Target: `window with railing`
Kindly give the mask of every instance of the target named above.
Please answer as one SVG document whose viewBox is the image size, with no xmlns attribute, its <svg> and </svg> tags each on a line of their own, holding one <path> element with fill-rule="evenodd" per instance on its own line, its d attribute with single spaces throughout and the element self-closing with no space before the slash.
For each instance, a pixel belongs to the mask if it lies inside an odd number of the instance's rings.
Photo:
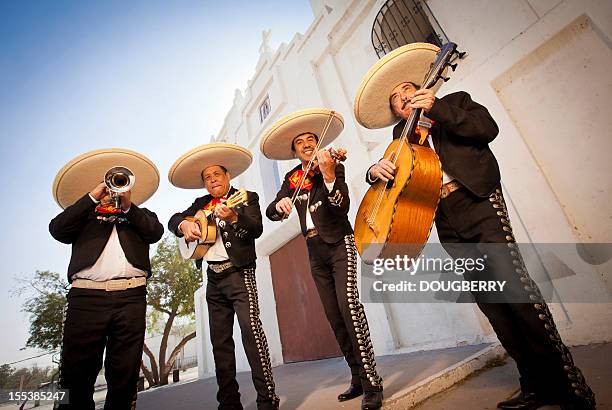
<svg viewBox="0 0 612 410">
<path fill-rule="evenodd" d="M 414 42 L 427 42 L 440 46 L 448 42 L 448 38 L 440 26 L 426 3 L 421 0 L 388 0 L 383 5 L 375 18 L 372 30 L 371 38 L 374 49 L 379 58 L 399 47 Z"/>
</svg>

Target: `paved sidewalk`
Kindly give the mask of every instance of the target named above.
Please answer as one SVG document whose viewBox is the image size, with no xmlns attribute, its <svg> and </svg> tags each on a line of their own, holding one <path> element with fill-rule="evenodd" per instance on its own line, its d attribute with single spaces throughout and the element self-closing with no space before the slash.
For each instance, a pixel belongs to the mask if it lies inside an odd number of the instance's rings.
<svg viewBox="0 0 612 410">
<path fill-rule="evenodd" d="M 428 399 L 413 410 L 443 410 L 466 409 L 495 409 L 498 402 L 510 397 L 519 390 L 518 375 L 514 361 L 509 358 L 502 366 L 485 369 L 474 374 L 451 388 Z M 612 343 L 608 343 L 576 347 L 571 349 L 575 362 L 581 369 L 586 379 L 596 396 L 598 410 L 612 409 L 612 347 Z M 558 409 L 558 406 L 546 406 L 541 409 Z"/>
<path fill-rule="evenodd" d="M 349 371 L 343 357 L 323 360 L 282 365 L 273 369 L 278 393 L 281 399 L 281 409 L 320 410 L 345 409 L 360 410 L 360 398 L 339 404 L 336 398 L 338 394 L 346 389 L 350 380 Z M 378 369 L 384 380 L 385 397 L 390 398 L 400 396 L 408 387 L 444 370 L 483 350 L 490 349 L 490 345 L 478 345 L 446 349 L 377 357 Z M 197 410 L 212 410 L 217 408 L 216 395 L 217 386 L 214 378 L 210 378 L 166 387 L 149 390 L 138 395 L 138 410 Z M 240 372 L 237 377 L 242 395 L 242 402 L 246 410 L 255 410 L 256 395 L 250 379 L 250 372 Z"/>
<path fill-rule="evenodd" d="M 495 409 L 497 402 L 513 395 L 518 389 L 518 375 L 512 359 L 502 359 L 493 355 L 497 350 L 488 345 L 480 345 L 379 357 L 377 361 L 380 374 L 385 381 L 385 409 L 408 409 L 416 401 L 429 397 L 414 409 L 420 410 Z M 278 393 L 281 399 L 281 409 L 318 410 L 344 409 L 355 410 L 360 409 L 360 398 L 339 404 L 335 397 L 349 385 L 348 368 L 342 358 L 277 366 L 274 370 Z M 140 393 L 138 399 L 138 409 L 143 410 L 213 410 L 217 408 L 215 395 L 217 387 L 214 377 L 150 390 Z M 582 370 L 597 397 L 598 409 L 612 409 L 612 391 L 609 387 L 612 383 L 612 343 L 606 343 L 572 348 L 575 361 Z M 249 372 L 240 372 L 238 376 L 243 404 L 247 410 L 256 410 L 255 395 Z M 485 365 L 476 358 L 480 355 L 489 361 L 489 366 L 476 371 L 462 381 L 466 374 Z M 440 387 L 445 384 L 453 386 L 443 392 Z M 546 407 L 552 410 L 558 407 Z"/>
</svg>

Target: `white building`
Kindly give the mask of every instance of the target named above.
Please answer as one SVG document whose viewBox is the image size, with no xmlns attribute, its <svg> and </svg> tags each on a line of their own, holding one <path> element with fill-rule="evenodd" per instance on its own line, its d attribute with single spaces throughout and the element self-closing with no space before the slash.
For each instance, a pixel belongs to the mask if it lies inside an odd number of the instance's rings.
<svg viewBox="0 0 612 410">
<path fill-rule="evenodd" d="M 430 0 L 426 3 L 448 38 L 469 54 L 439 94 L 463 89 L 488 108 L 500 127 L 500 135 L 491 145 L 500 163 L 503 184 L 518 242 L 612 242 L 611 182 L 612 118 L 607 102 L 612 99 L 612 79 L 607 71 L 612 65 L 612 2 L 605 0 Z M 296 162 L 273 163 L 259 153 L 260 136 L 276 119 L 297 109 L 322 106 L 338 110 L 346 120 L 345 129 L 336 144 L 350 150 L 346 166 L 352 204 L 350 217 L 354 220 L 356 209 L 367 187 L 364 182 L 364 169 L 380 158 L 390 140 L 390 130 L 366 130 L 357 124 L 352 114 L 353 98 L 362 77 L 378 58 L 373 49 L 371 35 L 375 17 L 385 2 L 381 0 L 310 0 L 315 18 L 308 30 L 273 50 L 268 46 L 269 32 L 264 33 L 256 71 L 243 92 L 236 90 L 234 101 L 216 140 L 247 146 L 255 156 L 250 170 L 232 183 L 260 193 L 262 212 L 273 199 L 282 177 Z M 258 257 L 257 276 L 263 325 L 266 330 L 273 364 L 339 355 L 332 334 L 320 308 L 308 270 L 306 252 L 295 213 L 284 223 L 264 222 L 264 234 L 257 242 Z M 375 351 L 378 355 L 479 343 L 496 339 L 489 325 L 475 305 L 439 304 L 366 304 Z M 612 310 L 607 303 L 566 303 L 551 305 L 562 335 L 570 345 L 612 340 Z M 200 378 L 214 370 L 203 286 L 196 294 L 197 347 Z M 593 295 L 610 292 L 609 261 L 587 274 L 564 278 L 558 285 L 570 287 L 588 282 Z M 236 323 L 235 338 L 239 369 L 248 369 Z"/>
</svg>

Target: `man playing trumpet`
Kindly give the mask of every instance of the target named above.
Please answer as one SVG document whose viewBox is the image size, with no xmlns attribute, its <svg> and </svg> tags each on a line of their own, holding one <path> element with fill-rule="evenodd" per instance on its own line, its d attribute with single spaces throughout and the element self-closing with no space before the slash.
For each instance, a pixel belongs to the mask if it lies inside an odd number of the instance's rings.
<svg viewBox="0 0 612 410">
<path fill-rule="evenodd" d="M 68 294 L 60 366 L 59 387 L 68 390 L 69 403 L 59 405 L 61 409 L 94 409 L 93 393 L 95 381 L 102 366 L 103 353 L 106 347 L 104 366 L 108 389 L 104 409 L 134 409 L 145 331 L 146 297 L 146 279 L 150 274 L 149 245 L 158 241 L 163 233 L 163 227 L 153 212 L 138 206 L 155 192 L 159 183 L 159 174 L 154 164 L 145 157 L 135 152 L 123 149 L 106 149 L 89 152 L 74 159 L 61 169 L 55 178 L 53 193 L 58 204 L 65 209 L 50 222 L 49 229 L 52 236 L 60 242 L 72 245 L 72 253 L 68 271 L 68 279 L 72 286 Z M 102 182 L 105 171 L 119 164 L 131 170 L 139 182 L 130 190 L 126 190 L 130 186 L 116 187 Z M 117 196 L 119 209 L 111 199 L 111 189 L 125 190 Z M 122 176 L 126 183 L 130 180 L 130 176 Z M 88 194 L 83 187 L 93 187 Z"/>
</svg>

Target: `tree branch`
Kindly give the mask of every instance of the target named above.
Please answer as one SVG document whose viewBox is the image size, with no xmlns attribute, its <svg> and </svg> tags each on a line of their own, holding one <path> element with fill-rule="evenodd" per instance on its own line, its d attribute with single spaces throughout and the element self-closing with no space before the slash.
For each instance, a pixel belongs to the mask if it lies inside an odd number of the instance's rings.
<svg viewBox="0 0 612 410">
<path fill-rule="evenodd" d="M 171 316 L 172 312 L 160 306 L 162 305 L 151 301 L 148 304 L 156 310 L 162 313 L 164 313 Z"/>
<path fill-rule="evenodd" d="M 144 363 L 144 362 L 141 358 L 141 368 L 145 377 L 147 380 L 150 388 L 154 386 L 155 386 L 155 382 L 153 378 L 153 376 L 151 372 Z"/>
<path fill-rule="evenodd" d="M 146 343 L 144 343 L 143 348 L 143 352 L 149 357 L 151 364 L 151 369 L 153 380 L 153 385 L 158 385 L 159 383 L 159 375 L 157 362 L 153 354 L 149 348 L 148 347 Z"/>
<path fill-rule="evenodd" d="M 173 365 L 179 352 L 184 346 L 186 343 L 196 337 L 196 332 L 194 331 L 183 338 L 177 345 L 173 350 L 171 354 L 168 359 L 166 367 L 166 368 L 170 370 Z M 169 374 L 169 370 L 168 370 L 168 374 Z"/>
<path fill-rule="evenodd" d="M 167 384 L 167 376 L 170 372 L 166 370 L 166 352 L 167 348 L 168 340 L 173 324 L 174 320 L 176 316 L 176 311 L 177 310 L 173 309 L 165 325 L 162 337 L 160 344 L 159 359 L 160 369 L 160 383 L 163 385 Z"/>
</svg>

